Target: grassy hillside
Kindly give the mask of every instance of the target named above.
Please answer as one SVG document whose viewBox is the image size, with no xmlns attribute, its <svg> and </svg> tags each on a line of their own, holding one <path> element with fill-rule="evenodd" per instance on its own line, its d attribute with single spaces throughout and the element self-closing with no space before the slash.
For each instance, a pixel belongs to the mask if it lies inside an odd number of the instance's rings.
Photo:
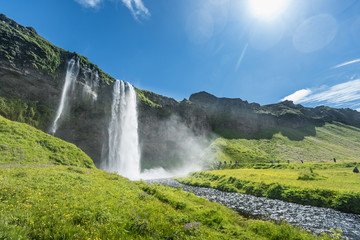
<svg viewBox="0 0 360 240">
<path fill-rule="evenodd" d="M 0 164 L 15 164 L 19 165 L 23 164 L 40 165 L 38 164 L 53 165 L 68 165 L 85 167 L 89 168 L 93 168 L 95 167 L 91 159 L 87 155 L 74 145 L 57 138 L 53 137 L 26 124 L 11 121 L 0 116 Z"/>
<path fill-rule="evenodd" d="M 314 239 L 313 235 L 284 223 L 277 224 L 258 220 L 249 220 L 240 216 L 235 212 L 219 204 L 197 197 L 191 193 L 186 193 L 180 189 L 174 189 L 158 185 L 149 185 L 143 182 L 132 182 L 116 174 L 105 172 L 94 168 L 91 160 L 83 152 L 73 145 L 39 131 L 28 125 L 10 121 L 0 116 L 0 239 Z"/>
<path fill-rule="evenodd" d="M 321 127 L 315 127 L 315 132 L 312 134 L 303 134 L 302 130 L 288 129 L 288 133 L 282 134 L 280 130 L 269 139 L 259 137 L 258 135 L 256 139 L 230 139 L 220 138 L 215 141 L 209 148 L 208 156 L 214 161 L 226 161 L 228 162 L 237 160 L 242 163 L 260 163 L 272 161 L 272 160 L 286 162 L 287 160 L 294 161 L 328 161 L 334 158 L 341 160 L 355 160 L 360 159 L 360 129 L 340 123 L 327 123 Z M 296 139 L 296 136 L 305 136 L 298 138 L 303 140 L 289 140 Z M 294 137 L 288 138 L 283 135 L 291 135 Z"/>
<path fill-rule="evenodd" d="M 173 189 L 157 185 L 148 185 L 142 182 L 132 182 L 118 175 L 108 173 L 95 169 L 87 169 L 75 167 L 58 166 L 46 167 L 33 166 L 19 167 L 0 167 L 0 239 L 314 239 L 312 235 L 291 227 L 285 224 L 277 224 L 256 220 L 247 220 L 241 217 L 237 213 L 222 206 L 178 189 Z"/>
</svg>

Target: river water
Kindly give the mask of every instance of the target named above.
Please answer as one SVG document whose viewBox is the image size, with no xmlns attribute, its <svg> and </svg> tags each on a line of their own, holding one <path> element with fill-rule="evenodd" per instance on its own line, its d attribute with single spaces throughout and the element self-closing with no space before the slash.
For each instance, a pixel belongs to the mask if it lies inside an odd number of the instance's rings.
<svg viewBox="0 0 360 240">
<path fill-rule="evenodd" d="M 276 200 L 263 197 L 259 197 L 238 193 L 224 192 L 216 189 L 190 186 L 182 184 L 172 179 L 157 179 L 155 180 L 147 180 L 148 183 L 157 183 L 176 188 L 180 185 L 184 191 L 188 192 L 190 191 L 196 195 L 202 197 L 204 197 L 211 201 L 217 202 L 230 208 L 236 211 L 241 215 L 246 216 L 250 216 L 267 220 L 280 221 L 285 220 L 291 224 L 296 225 L 313 232 L 317 234 L 324 232 L 331 233 L 330 229 L 340 229 L 343 231 L 342 238 L 347 239 L 360 239 L 360 215 L 340 212 L 332 209 L 303 205 Z"/>
</svg>

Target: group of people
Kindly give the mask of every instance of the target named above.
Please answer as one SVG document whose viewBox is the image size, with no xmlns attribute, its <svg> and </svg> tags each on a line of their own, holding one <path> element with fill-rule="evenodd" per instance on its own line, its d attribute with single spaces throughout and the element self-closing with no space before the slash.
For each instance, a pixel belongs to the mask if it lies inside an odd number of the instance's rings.
<svg viewBox="0 0 360 240">
<path fill-rule="evenodd" d="M 228 165 L 230 166 L 233 165 L 233 161 L 230 161 L 229 165 L 227 162 L 228 161 L 220 161 L 218 162 L 214 162 L 213 165 L 214 169 L 221 168 L 219 167 Z M 238 161 L 234 161 L 234 164 L 237 165 L 238 165 L 239 162 Z"/>
<path fill-rule="evenodd" d="M 217 161 L 213 163 L 213 168 L 216 169 L 222 168 L 220 167 L 223 166 L 228 166 L 226 165 L 230 166 L 233 165 L 233 161 L 230 161 L 229 165 L 227 162 L 228 161 L 218 161 L 217 163 Z M 354 173 L 358 173 L 360 172 L 357 166 L 355 166 L 353 170 Z M 237 165 L 239 164 L 239 161 L 234 161 L 234 164 Z M 336 163 L 336 158 L 333 158 L 334 163 Z M 270 161 L 271 164 L 273 164 L 276 162 L 274 161 Z M 304 163 L 304 161 L 302 160 L 299 161 L 302 163 Z M 287 160 L 288 164 L 290 163 L 289 159 L 288 161 Z M 277 161 L 278 164 L 281 162 Z"/>
</svg>

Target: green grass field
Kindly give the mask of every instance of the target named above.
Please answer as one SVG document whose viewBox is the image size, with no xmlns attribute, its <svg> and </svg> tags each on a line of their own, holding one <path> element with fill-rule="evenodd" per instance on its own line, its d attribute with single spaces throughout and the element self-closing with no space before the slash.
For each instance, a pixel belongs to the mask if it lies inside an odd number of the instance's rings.
<svg viewBox="0 0 360 240">
<path fill-rule="evenodd" d="M 315 239 L 313 235 L 284 223 L 277 224 L 260 220 L 246 219 L 240 216 L 235 212 L 225 207 L 181 190 L 159 185 L 149 185 L 143 182 L 133 182 L 114 173 L 109 173 L 96 169 L 88 156 L 75 146 L 37 130 L 28 125 L 10 121 L 0 117 L 0 239 L 158 239 Z M 321 239 L 330 239 L 325 236 Z"/>
<path fill-rule="evenodd" d="M 188 177 L 179 179 L 182 183 L 198 186 L 211 187 L 226 191 L 238 192 L 245 193 L 257 196 L 262 196 L 303 204 L 332 208 L 346 212 L 356 213 L 360 213 L 360 175 L 352 172 L 354 166 L 360 163 L 360 162 L 326 163 L 315 163 L 295 164 L 269 165 L 269 169 L 227 169 L 193 173 Z"/>
<path fill-rule="evenodd" d="M 210 174 L 231 176 L 237 178 L 244 180 L 256 182 L 262 182 L 266 184 L 271 184 L 276 183 L 300 188 L 319 189 L 326 189 L 341 192 L 347 192 L 349 191 L 360 192 L 360 174 L 355 174 L 352 172 L 353 168 L 351 167 L 344 168 L 344 167 L 324 169 L 316 169 L 309 164 L 308 163 L 309 168 L 291 169 L 229 169 L 214 171 L 209 171 Z M 314 174 L 314 180 L 301 180 L 300 177 L 307 174 L 311 176 L 310 167 Z"/>
</svg>

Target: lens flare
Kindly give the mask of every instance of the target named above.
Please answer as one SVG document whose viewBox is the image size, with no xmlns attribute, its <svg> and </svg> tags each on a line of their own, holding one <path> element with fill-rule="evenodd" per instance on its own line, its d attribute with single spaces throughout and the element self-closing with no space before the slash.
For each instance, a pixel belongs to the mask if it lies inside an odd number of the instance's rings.
<svg viewBox="0 0 360 240">
<path fill-rule="evenodd" d="M 276 17 L 284 11 L 287 5 L 288 1 L 286 0 L 249 0 L 249 6 L 252 13 L 254 15 L 257 17 L 263 18 L 267 18 L 267 19 Z"/>
</svg>

